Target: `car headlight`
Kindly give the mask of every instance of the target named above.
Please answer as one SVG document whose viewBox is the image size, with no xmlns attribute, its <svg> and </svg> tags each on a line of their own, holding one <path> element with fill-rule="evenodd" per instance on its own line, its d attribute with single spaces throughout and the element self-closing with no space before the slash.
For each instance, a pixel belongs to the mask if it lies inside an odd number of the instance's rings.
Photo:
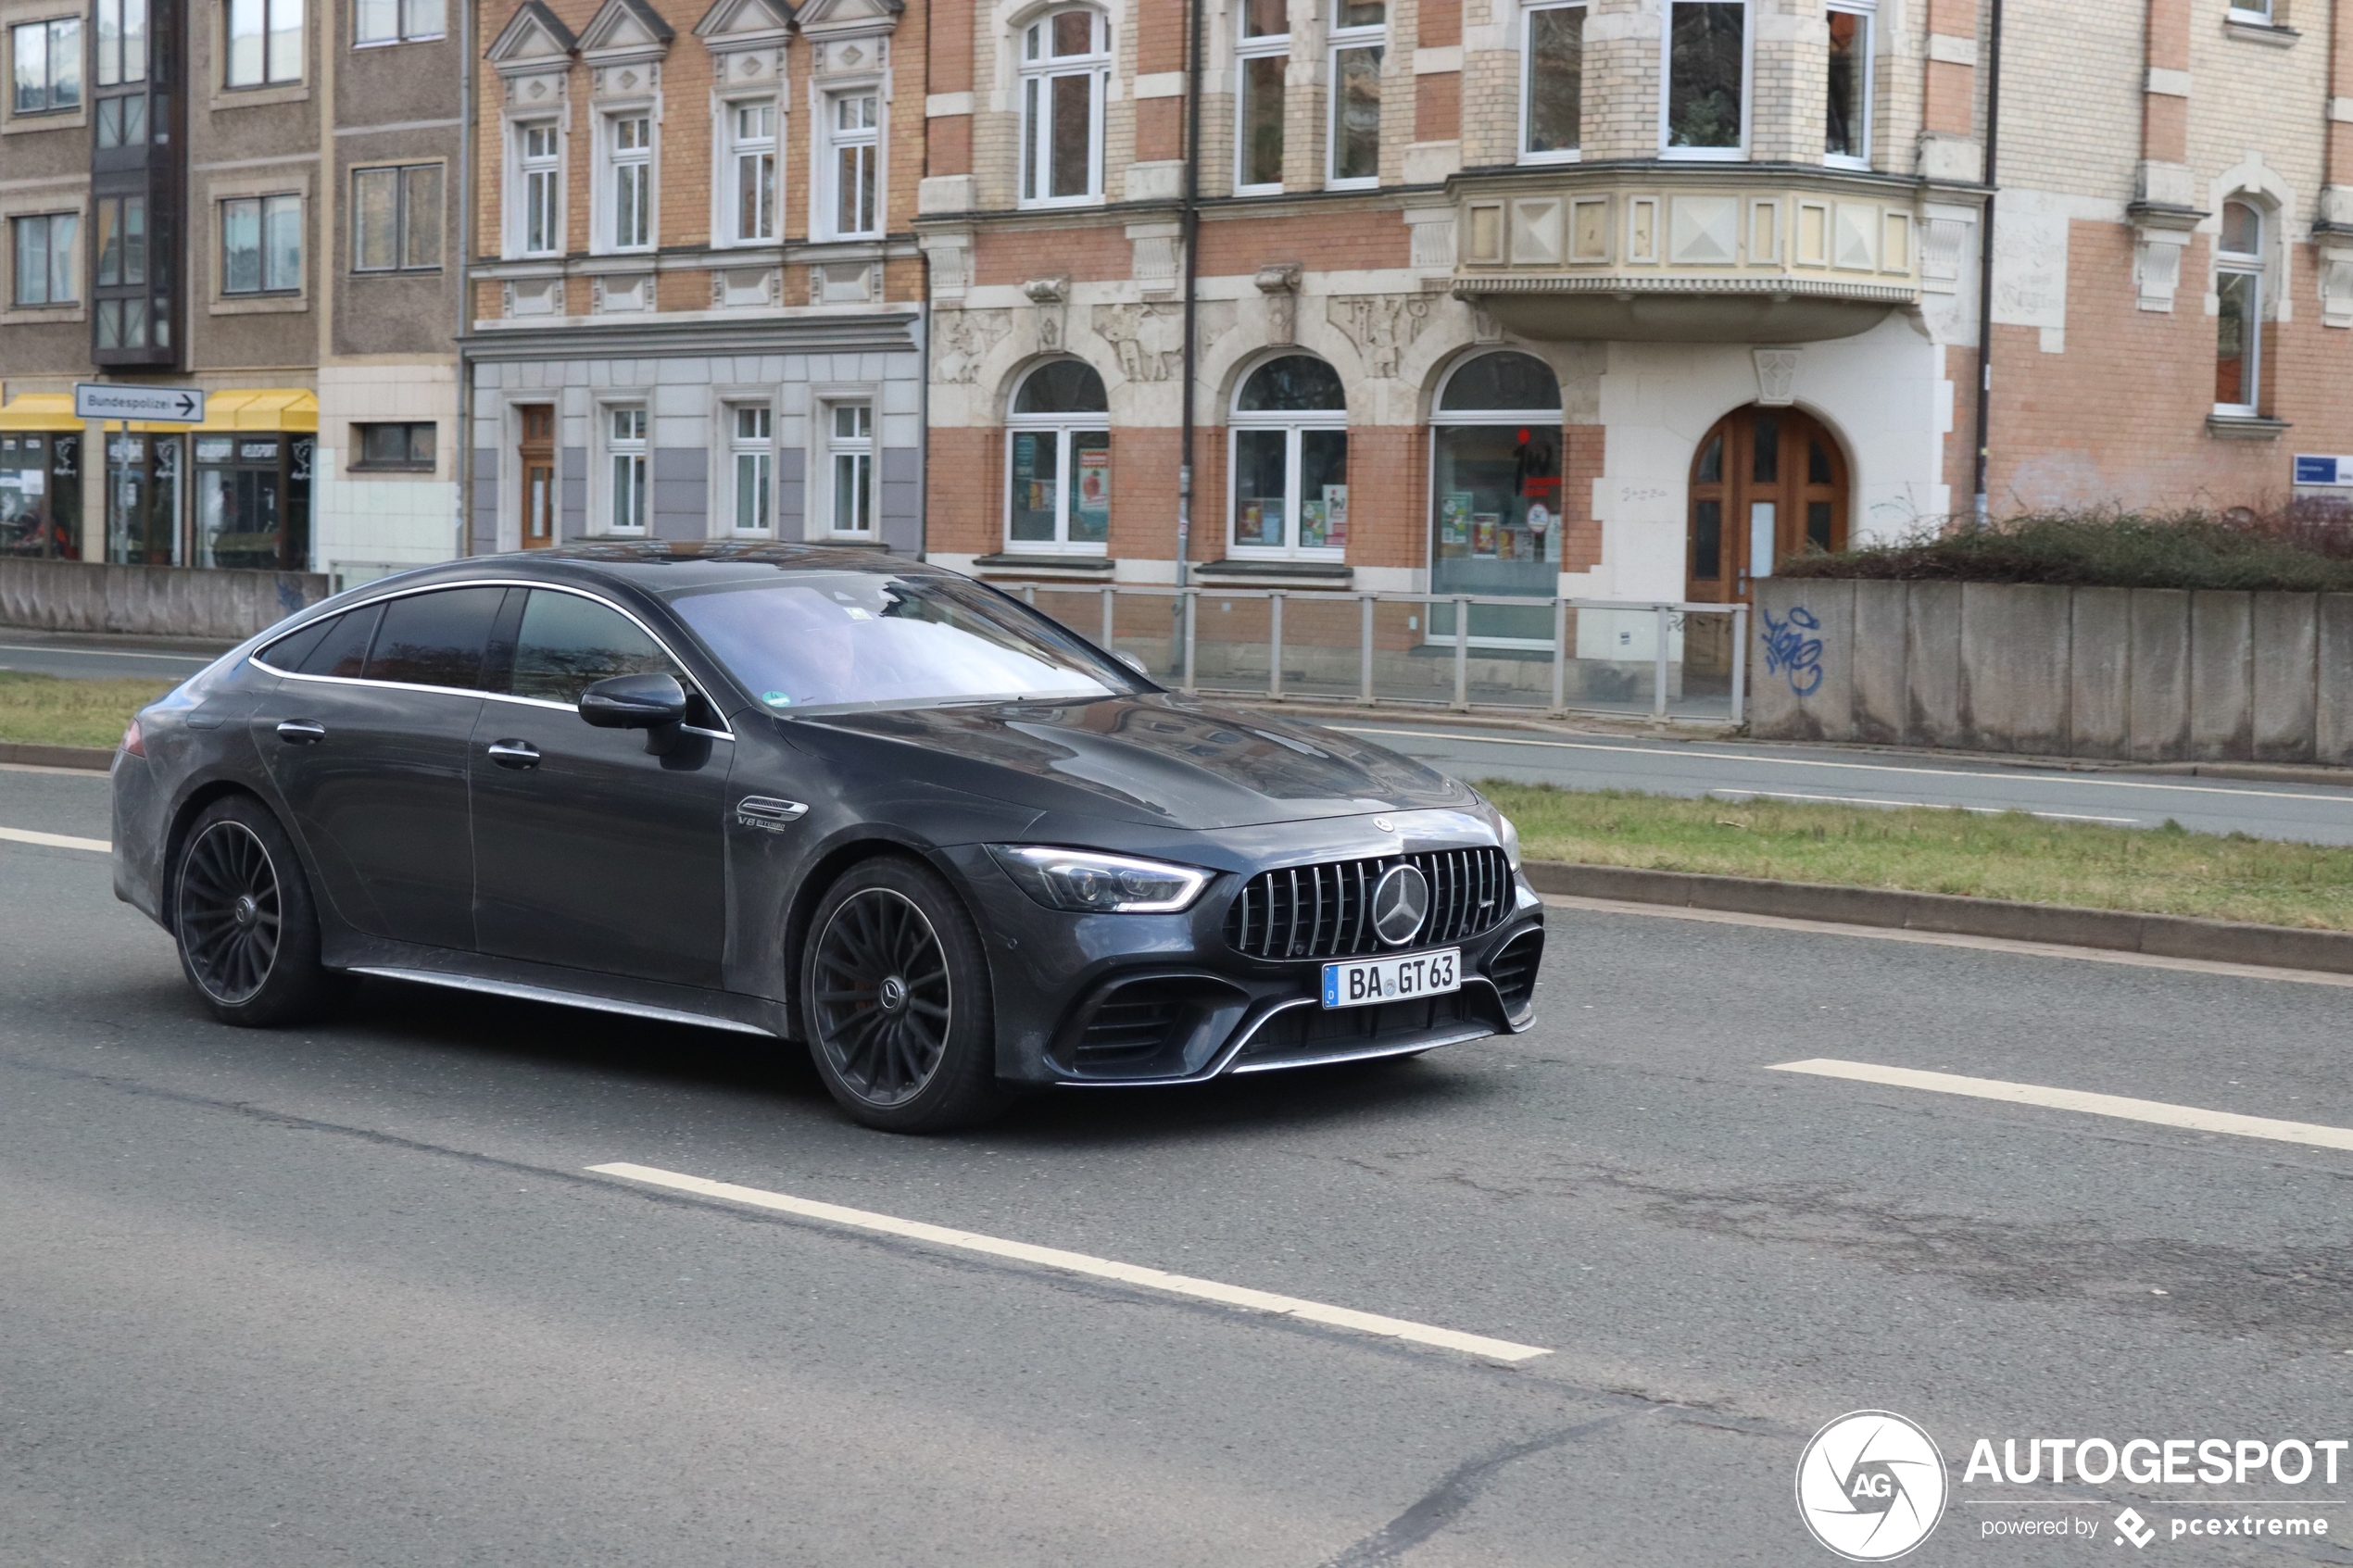
<svg viewBox="0 0 2353 1568">
<path fill-rule="evenodd" d="M 1040 846 L 990 845 L 991 856 L 1029 896 L 1047 907 L 1082 912 L 1164 913 L 1181 911 L 1192 904 L 1214 874 L 1199 869 L 1109 853 Z"/>
</svg>

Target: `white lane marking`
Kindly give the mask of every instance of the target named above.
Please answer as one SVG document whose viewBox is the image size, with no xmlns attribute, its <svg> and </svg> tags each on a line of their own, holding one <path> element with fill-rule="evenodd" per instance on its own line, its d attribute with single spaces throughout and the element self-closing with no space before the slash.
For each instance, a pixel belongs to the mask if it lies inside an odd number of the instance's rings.
<svg viewBox="0 0 2353 1568">
<path fill-rule="evenodd" d="M 2017 811 L 2040 819 L 2137 825 L 2141 819 L 2034 810 L 2022 808 L 2001 808 L 1979 806 L 1948 806 L 1937 801 L 1887 799 L 1748 789 L 1730 785 L 1711 787 L 1703 797 L 1733 801 L 1758 798 L 1851 804 L 1905 809 L 1957 809 L 1974 814 L 2003 815 Z"/>
<path fill-rule="evenodd" d="M 1046 1248 L 624 1162 L 590 1166 L 590 1171 L 644 1184 L 784 1212 L 836 1225 L 894 1236 L 951 1248 L 1013 1260 L 1071 1273 L 1512 1362 L 1525 1361 L 1552 1352 L 1546 1349 L 1164 1272 L 1060 1249 Z"/>
<path fill-rule="evenodd" d="M 2005 938 L 1875 926 L 1566 895 L 1541 895 L 1546 905 L 1606 913 L 1626 914 L 1981 950 L 2235 977 L 2353 988 L 2353 975 L 2192 959 Z"/>
<path fill-rule="evenodd" d="M 1460 743 L 1602 751 L 1672 759 L 1685 758 L 1750 763 L 1889 773 L 1908 777 L 1966 778 L 1983 783 L 1996 780 L 2217 795 L 2242 797 L 2288 799 L 2344 806 L 2353 805 L 2353 790 L 2330 795 L 2126 780 L 2041 770 L 2003 771 L 1918 768 L 1802 759 L 1686 751 L 1602 743 L 1585 743 L 1355 726 L 1330 725 L 1343 733 L 1454 741 Z"/>
<path fill-rule="evenodd" d="M 2353 1129 L 2252 1116 L 2124 1097 L 2054 1088 L 2041 1085 L 1828 1059 L 1811 1059 L 1772 1065 L 1768 1070 L 1802 1073 L 2054 1109 L 2181 1128 L 2353 1151 Z"/>
<path fill-rule="evenodd" d="M 13 828 L 0 827 L 0 841 L 17 842 L 44 847 L 91 851 L 100 853 L 111 853 L 110 841 Z"/>
<path fill-rule="evenodd" d="M 201 664 L 209 664 L 218 656 L 205 657 L 128 650 L 113 650 L 56 646 L 0 645 L 0 652 L 17 652 L 55 655 L 111 657 Z"/>
</svg>

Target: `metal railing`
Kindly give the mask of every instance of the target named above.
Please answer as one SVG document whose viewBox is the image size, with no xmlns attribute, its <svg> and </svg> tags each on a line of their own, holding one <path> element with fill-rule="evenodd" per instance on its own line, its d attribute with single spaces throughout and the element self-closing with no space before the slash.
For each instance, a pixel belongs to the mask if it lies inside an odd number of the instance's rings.
<svg viewBox="0 0 2353 1568">
<path fill-rule="evenodd" d="M 1745 721 L 1747 605 L 1417 593 L 1350 592 L 1036 581 L 996 583 L 1182 692 L 1369 706 L 1385 703 L 1468 710 L 1630 713 Z M 1203 628 L 1205 605 L 1215 626 Z"/>
</svg>

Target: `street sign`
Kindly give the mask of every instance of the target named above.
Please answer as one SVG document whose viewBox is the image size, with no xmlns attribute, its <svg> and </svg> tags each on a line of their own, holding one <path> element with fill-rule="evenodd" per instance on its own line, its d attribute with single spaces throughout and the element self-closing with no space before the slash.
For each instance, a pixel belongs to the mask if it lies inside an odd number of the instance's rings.
<svg viewBox="0 0 2353 1568">
<path fill-rule="evenodd" d="M 2353 487 L 2353 456 L 2339 456 L 2297 454 L 2294 458 L 2294 485 L 2304 486 Z"/>
<path fill-rule="evenodd" d="M 200 388 L 116 383 L 77 383 L 75 389 L 76 418 L 120 420 L 202 423 L 206 416 L 206 392 Z"/>
</svg>

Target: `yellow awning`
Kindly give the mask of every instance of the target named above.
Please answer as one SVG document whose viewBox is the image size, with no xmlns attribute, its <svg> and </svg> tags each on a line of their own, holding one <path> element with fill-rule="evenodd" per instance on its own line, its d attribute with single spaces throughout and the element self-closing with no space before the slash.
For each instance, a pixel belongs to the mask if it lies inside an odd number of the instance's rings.
<svg viewBox="0 0 2353 1568">
<path fill-rule="evenodd" d="M 315 433 L 318 427 L 318 405 L 315 392 L 296 388 L 216 391 L 208 395 L 205 420 L 197 426 L 132 420 L 130 429 L 153 433 L 256 431 Z M 23 394 L 0 406 L 0 431 L 82 431 L 86 422 L 73 415 L 73 396 L 69 394 Z M 115 421 L 101 421 L 111 430 Z"/>
<path fill-rule="evenodd" d="M 69 394 L 26 394 L 8 400 L 0 409 L 0 430 L 11 432 L 34 431 L 68 431 L 79 433 L 84 429 L 84 421 L 73 415 L 73 396 Z"/>
</svg>

